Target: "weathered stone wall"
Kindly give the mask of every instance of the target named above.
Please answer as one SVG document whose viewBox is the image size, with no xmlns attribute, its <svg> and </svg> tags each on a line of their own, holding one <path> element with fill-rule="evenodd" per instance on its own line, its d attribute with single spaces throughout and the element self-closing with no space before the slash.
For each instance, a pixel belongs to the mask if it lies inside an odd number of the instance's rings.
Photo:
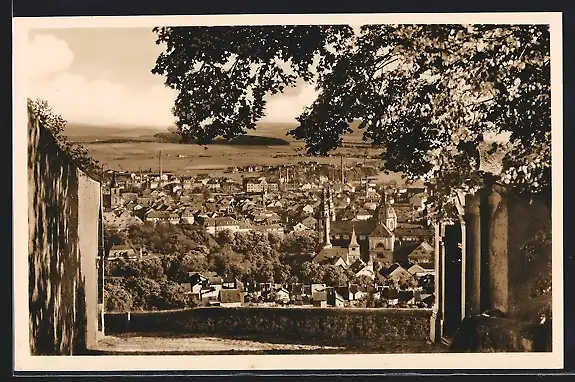
<svg viewBox="0 0 575 382">
<path fill-rule="evenodd" d="M 29 303 L 30 351 L 34 355 L 80 354 L 96 341 L 97 321 L 97 275 L 96 264 L 99 236 L 100 184 L 88 177 L 72 163 L 69 157 L 59 149 L 54 137 L 47 129 L 39 125 L 38 121 L 29 116 L 28 127 L 28 137 L 29 259 Z"/>
<path fill-rule="evenodd" d="M 170 311 L 146 312 L 132 312 L 128 321 L 127 313 L 107 313 L 105 319 L 106 333 L 137 332 L 156 332 L 189 333 L 236 336 L 255 335 L 289 339 L 300 342 L 317 341 L 347 345 L 357 340 L 361 343 L 376 341 L 380 344 L 401 341 L 424 341 L 429 338 L 431 311 L 426 309 L 393 309 L 387 308 L 375 309 L 330 308 L 219 308 L 212 307 Z"/>
<path fill-rule="evenodd" d="M 466 317 L 461 324 L 450 345 L 450 352 L 548 352 L 552 350 L 552 346 L 551 329 L 550 325 L 541 325 L 527 322 L 504 318 L 476 316 L 478 317 Z"/>
<path fill-rule="evenodd" d="M 490 268 L 483 279 L 487 281 L 486 286 L 487 307 L 497 309 L 505 313 L 509 317 L 538 321 L 538 310 L 545 305 L 545 299 L 550 306 L 551 300 L 551 293 L 546 293 L 546 296 L 534 294 L 540 282 L 551 278 L 551 247 L 539 239 L 544 235 L 550 239 L 551 233 L 551 215 L 550 206 L 539 200 L 532 200 L 500 192 L 494 192 L 490 198 L 492 211 L 490 222 L 490 231 L 487 237 L 487 251 L 483 255 Z"/>
<path fill-rule="evenodd" d="M 509 222 L 508 228 L 509 235 L 508 258 L 509 280 L 509 301 L 508 312 L 510 316 L 525 319 L 538 319 L 530 316 L 538 315 L 538 311 L 546 304 L 550 306 L 551 302 L 551 293 L 532 299 L 531 294 L 538 281 L 545 277 L 551 277 L 551 248 L 540 247 L 532 253 L 526 253 L 525 243 L 543 231 L 551 236 L 551 211 L 549 206 L 540 201 L 533 201 L 517 198 L 509 198 L 508 202 Z"/>
</svg>

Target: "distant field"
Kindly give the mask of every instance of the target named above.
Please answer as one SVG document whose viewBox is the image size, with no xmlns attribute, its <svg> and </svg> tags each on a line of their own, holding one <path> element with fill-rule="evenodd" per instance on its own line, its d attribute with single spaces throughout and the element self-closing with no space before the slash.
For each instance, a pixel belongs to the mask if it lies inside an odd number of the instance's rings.
<svg viewBox="0 0 575 382">
<path fill-rule="evenodd" d="M 376 159 L 366 159 L 366 156 L 377 157 L 379 150 L 367 147 L 361 143 L 361 130 L 345 136 L 344 142 L 347 146 L 334 151 L 332 157 L 317 157 L 306 155 L 304 144 L 285 134 L 296 125 L 267 123 L 260 126 L 254 131 L 249 132 L 250 136 L 268 137 L 270 142 L 284 140 L 288 143 L 268 146 L 254 144 L 248 140 L 252 144 L 246 145 L 237 144 L 232 145 L 222 144 L 203 146 L 195 144 L 183 144 L 160 142 L 153 135 L 159 132 L 168 132 L 165 128 L 120 126 L 122 127 L 69 124 L 64 132 L 69 139 L 83 144 L 92 156 L 108 169 L 127 171 L 149 170 L 158 171 L 159 165 L 159 152 L 162 151 L 162 166 L 164 171 L 184 175 L 194 175 L 198 173 L 222 173 L 226 168 L 236 166 L 293 164 L 303 161 L 340 165 L 340 155 L 344 156 L 344 163 L 348 165 L 363 163 L 378 166 L 380 162 Z M 401 174 L 380 174 L 380 180 L 395 180 L 402 183 Z"/>
</svg>

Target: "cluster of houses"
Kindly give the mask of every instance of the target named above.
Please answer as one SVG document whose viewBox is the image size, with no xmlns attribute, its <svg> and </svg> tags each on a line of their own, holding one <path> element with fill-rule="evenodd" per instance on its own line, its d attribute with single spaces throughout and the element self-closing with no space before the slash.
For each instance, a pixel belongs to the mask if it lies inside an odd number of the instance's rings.
<svg viewBox="0 0 575 382">
<path fill-rule="evenodd" d="M 433 274 L 428 272 L 416 265 L 407 270 L 403 269 L 399 264 L 394 264 L 386 270 L 386 278 L 393 280 L 405 279 L 405 272 L 411 278 L 419 282 L 418 286 L 377 285 L 376 283 L 367 285 L 352 284 L 336 287 L 331 287 L 324 284 L 307 284 L 249 283 L 245 285 L 235 277 L 222 277 L 212 272 L 202 274 L 195 272 L 189 274 L 189 279 L 182 284 L 190 300 L 201 306 L 211 306 L 234 307 L 249 306 L 274 307 L 278 306 L 291 307 L 305 306 L 310 307 L 387 307 L 428 308 L 432 306 L 434 301 L 433 286 Z M 361 305 L 367 301 L 372 301 L 372 306 Z"/>
<path fill-rule="evenodd" d="M 121 229 L 148 222 L 186 223 L 214 235 L 221 231 L 242 232 L 256 231 L 281 234 L 295 232 L 316 231 L 320 237 L 316 252 L 311 254 L 315 263 L 340 265 L 357 276 L 363 275 L 375 279 L 373 264 L 375 260 L 387 264 L 397 263 L 407 269 L 414 263 L 427 270 L 432 270 L 434 266 L 434 233 L 427 220 L 426 202 L 427 193 L 424 187 L 401 188 L 381 185 L 370 179 L 345 182 L 343 175 L 335 180 L 325 177 L 297 183 L 290 179 L 288 170 L 282 173 L 281 168 L 269 171 L 275 178 L 244 176 L 241 183 L 224 176 L 199 175 L 194 177 L 180 177 L 170 174 L 112 173 L 110 185 L 104 192 L 104 227 Z"/>
</svg>

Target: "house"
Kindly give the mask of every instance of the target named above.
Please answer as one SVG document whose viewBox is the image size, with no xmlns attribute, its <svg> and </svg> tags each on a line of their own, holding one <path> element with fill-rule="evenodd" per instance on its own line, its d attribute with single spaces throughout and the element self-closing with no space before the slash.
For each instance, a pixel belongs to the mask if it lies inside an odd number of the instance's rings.
<svg viewBox="0 0 575 382">
<path fill-rule="evenodd" d="M 258 193 L 271 191 L 272 192 L 278 191 L 279 187 L 278 183 L 268 183 L 264 177 L 256 178 L 244 178 L 245 186 L 245 191 L 249 193 Z"/>
<path fill-rule="evenodd" d="M 334 289 L 330 289 L 328 294 L 327 297 L 327 304 L 334 307 L 343 307 L 345 303 L 345 298 Z"/>
<path fill-rule="evenodd" d="M 348 266 L 347 262 L 340 256 L 335 256 L 333 257 L 328 257 L 321 261 L 319 261 L 320 264 L 325 265 L 340 266 L 346 269 Z"/>
<path fill-rule="evenodd" d="M 308 204 L 307 204 L 302 207 L 302 212 L 306 214 L 312 214 L 314 211 L 314 207 L 312 205 Z"/>
<path fill-rule="evenodd" d="M 346 268 L 348 264 L 347 260 L 349 259 L 349 252 L 348 248 L 336 247 L 323 247 L 312 260 L 314 263 L 318 263 L 322 264 L 331 259 L 335 259 L 342 258 Z"/>
<path fill-rule="evenodd" d="M 132 260 L 137 258 L 137 256 L 134 249 L 127 245 L 113 245 L 109 252 L 108 257 L 109 260 L 112 260 L 122 258 L 128 260 Z"/>
<path fill-rule="evenodd" d="M 373 281 L 375 278 L 375 274 L 373 268 L 373 263 L 366 263 L 362 260 L 358 258 L 355 262 L 350 265 L 349 270 L 356 276 L 354 277 L 366 276 L 372 279 Z"/>
<path fill-rule="evenodd" d="M 431 269 L 427 268 L 427 269 L 418 264 L 414 264 L 406 270 L 414 276 L 418 278 L 421 277 L 434 273 L 434 269 L 432 267 Z"/>
<path fill-rule="evenodd" d="M 281 302 L 279 303 L 287 304 L 290 300 L 290 294 L 288 290 L 286 288 L 282 287 L 280 288 L 275 290 L 276 296 L 276 302 Z"/>
<path fill-rule="evenodd" d="M 433 230 L 426 227 L 422 225 L 414 224 L 406 225 L 408 224 L 401 224 L 395 229 L 394 233 L 398 240 L 405 242 L 433 242 L 434 238 L 434 234 Z"/>
<path fill-rule="evenodd" d="M 235 193 L 241 190 L 241 185 L 236 182 L 233 181 L 228 179 L 227 181 L 221 183 L 221 191 L 225 192 L 226 193 Z"/>
<path fill-rule="evenodd" d="M 220 302 L 220 306 L 225 307 L 241 307 L 244 303 L 244 291 L 236 288 L 234 289 L 221 289 L 219 292 L 218 301 Z"/>
<path fill-rule="evenodd" d="M 239 221 L 238 224 L 238 232 L 247 232 L 252 230 L 252 226 L 250 222 L 248 221 Z"/>
<path fill-rule="evenodd" d="M 123 210 L 119 214 L 115 211 L 103 212 L 102 217 L 104 226 L 121 230 L 124 230 L 133 225 L 139 225 L 143 224 L 142 220 L 138 217 L 132 215 L 129 211 Z"/>
<path fill-rule="evenodd" d="M 311 229 L 315 229 L 318 222 L 314 217 L 310 216 L 302 220 L 301 223 L 302 224 L 307 227 Z"/>
<path fill-rule="evenodd" d="M 312 283 L 313 284 L 309 285 L 309 289 L 307 292 L 305 286 L 304 287 L 304 294 L 311 296 L 316 292 L 318 291 L 322 291 L 326 290 L 327 287 L 325 283 L 316 284 Z"/>
<path fill-rule="evenodd" d="M 300 283 L 293 283 L 290 287 L 290 295 L 292 300 L 295 300 L 304 296 L 304 284 Z"/>
<path fill-rule="evenodd" d="M 282 226 L 278 224 L 266 224 L 268 225 L 253 226 L 252 229 L 258 231 L 268 233 L 273 233 L 280 234 L 280 235 L 284 234 L 284 230 Z"/>
<path fill-rule="evenodd" d="M 197 298 L 201 301 L 201 292 L 203 288 L 207 286 L 208 277 L 204 276 L 199 273 L 195 272 L 189 274 L 189 282 L 191 291 L 191 295 Z"/>
<path fill-rule="evenodd" d="M 126 192 L 122 194 L 122 198 L 123 198 L 125 202 L 136 202 L 138 198 L 138 194 L 136 193 Z"/>
<path fill-rule="evenodd" d="M 179 214 L 172 212 L 164 210 L 162 211 L 158 211 L 150 210 L 146 215 L 145 217 L 146 221 L 156 222 L 161 221 L 165 221 L 169 222 L 173 224 L 176 224 L 180 222 L 180 218 Z"/>
<path fill-rule="evenodd" d="M 217 217 L 215 218 L 205 218 L 203 222 L 203 226 L 206 231 L 212 235 L 220 231 L 229 230 L 236 233 L 239 229 L 239 222 L 233 218 L 227 217 Z"/>
<path fill-rule="evenodd" d="M 221 285 L 222 283 L 221 278 L 217 277 L 208 277 L 208 281 L 205 281 L 200 292 L 201 301 L 205 304 L 214 301 L 219 301 L 220 292 L 222 289 Z"/>
<path fill-rule="evenodd" d="M 182 186 L 184 190 L 189 190 L 194 188 L 193 181 L 191 178 L 186 178 L 182 180 Z"/>
<path fill-rule="evenodd" d="M 220 189 L 220 183 L 218 179 L 212 178 L 211 178 L 205 184 L 207 188 L 213 191 L 216 191 Z"/>
<path fill-rule="evenodd" d="M 397 215 L 397 221 L 400 222 L 409 222 L 413 220 L 415 215 L 415 211 L 413 206 L 408 202 L 404 203 L 396 202 L 392 205 Z"/>
<path fill-rule="evenodd" d="M 383 268 L 380 272 L 381 275 L 389 279 L 395 280 L 397 281 L 404 278 L 410 279 L 414 276 L 410 273 L 399 264 L 398 263 L 394 263 L 387 268 Z"/>
<path fill-rule="evenodd" d="M 308 230 L 310 230 L 310 227 L 305 226 L 303 223 L 300 222 L 298 223 L 292 227 L 292 230 L 295 232 L 300 232 Z"/>
<path fill-rule="evenodd" d="M 327 290 L 323 290 L 321 291 L 317 291 L 312 293 L 312 305 L 315 307 L 323 307 L 321 308 L 327 307 Z"/>
<path fill-rule="evenodd" d="M 273 201 L 268 204 L 267 207 L 270 208 L 278 209 L 283 207 L 283 203 L 279 200 L 275 201 Z"/>
<path fill-rule="evenodd" d="M 186 223 L 191 224 L 193 224 L 195 220 L 194 215 L 195 211 L 192 208 L 188 207 L 184 209 L 181 214 L 181 220 Z"/>
<path fill-rule="evenodd" d="M 356 220 L 364 221 L 369 219 L 373 216 L 368 211 L 362 208 L 356 212 L 355 217 Z"/>
<path fill-rule="evenodd" d="M 349 292 L 350 294 L 349 299 L 350 301 L 355 300 L 361 300 L 365 299 L 368 295 L 367 289 L 364 287 L 357 284 L 352 284 L 350 285 L 349 286 Z"/>
<path fill-rule="evenodd" d="M 245 293 L 251 295 L 258 297 L 262 296 L 262 289 L 260 284 L 256 282 L 247 282 L 245 286 Z"/>
<path fill-rule="evenodd" d="M 433 266 L 434 258 L 434 248 L 429 244 L 425 241 L 422 241 L 408 256 L 408 260 L 412 263 L 421 265 L 426 264 Z"/>
<path fill-rule="evenodd" d="M 239 289 L 244 290 L 244 287 L 240 280 L 232 276 L 227 276 L 222 279 L 222 288 L 225 289 Z"/>
</svg>

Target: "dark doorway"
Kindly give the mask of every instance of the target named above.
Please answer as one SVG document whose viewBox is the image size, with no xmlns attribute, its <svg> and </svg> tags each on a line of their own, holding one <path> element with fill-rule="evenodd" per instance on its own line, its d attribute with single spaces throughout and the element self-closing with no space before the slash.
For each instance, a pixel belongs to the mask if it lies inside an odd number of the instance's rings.
<svg viewBox="0 0 575 382">
<path fill-rule="evenodd" d="M 445 285 L 444 292 L 444 310 L 443 337 L 450 338 L 455 332 L 461 322 L 462 300 L 462 237 L 461 226 L 458 222 L 457 224 L 449 225 L 445 227 L 444 245 L 445 251 L 445 266 L 444 281 Z"/>
</svg>

